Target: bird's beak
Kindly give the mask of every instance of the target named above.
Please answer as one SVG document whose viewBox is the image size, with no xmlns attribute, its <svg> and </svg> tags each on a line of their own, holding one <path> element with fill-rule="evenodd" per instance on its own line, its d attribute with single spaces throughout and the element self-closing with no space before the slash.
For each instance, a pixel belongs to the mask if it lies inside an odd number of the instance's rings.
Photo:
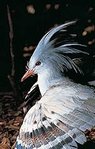
<svg viewBox="0 0 95 149">
<path fill-rule="evenodd" d="M 22 82 L 28 78 L 28 77 L 33 76 L 34 76 L 34 74 L 33 70 L 28 70 L 23 76 L 21 79 L 21 83 Z"/>
</svg>

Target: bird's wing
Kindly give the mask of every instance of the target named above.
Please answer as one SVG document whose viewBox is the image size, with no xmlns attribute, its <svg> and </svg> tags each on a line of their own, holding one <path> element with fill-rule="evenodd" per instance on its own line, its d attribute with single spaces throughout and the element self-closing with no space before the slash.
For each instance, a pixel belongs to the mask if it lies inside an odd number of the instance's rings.
<svg viewBox="0 0 95 149">
<path fill-rule="evenodd" d="M 38 96 L 38 97 L 41 96 L 39 89 L 39 86 L 37 81 L 30 89 L 27 94 L 25 98 L 25 100 L 29 100 L 31 98 L 38 98 L 34 96 Z M 38 95 L 36 95 L 36 94 L 37 94 Z"/>
<path fill-rule="evenodd" d="M 36 105 L 32 107 L 26 115 L 26 116 L 20 130 L 20 133 L 17 139 L 16 149 L 77 149 L 77 143 L 78 143 L 82 144 L 86 142 L 85 131 L 91 129 L 94 125 L 95 127 L 95 98 L 94 100 L 92 95 L 90 99 L 89 97 L 90 94 L 94 94 L 92 89 L 88 95 L 88 90 L 89 88 L 81 94 L 81 99 L 79 93 L 77 97 L 77 95 L 73 98 L 71 98 L 76 91 L 76 89 L 72 91 L 74 92 L 68 90 L 68 88 L 66 89 L 68 93 L 69 94 L 66 93 L 69 96 L 65 96 L 65 91 L 62 92 L 63 88 L 59 86 L 60 87 L 55 87 L 48 91 L 47 92 Z"/>
<path fill-rule="evenodd" d="M 26 113 L 35 103 L 36 102 L 39 100 L 40 100 L 41 96 L 40 90 L 39 89 L 38 82 L 36 82 L 30 89 L 27 94 L 24 100 L 24 101 L 19 108 L 21 108 L 19 109 L 23 108 L 23 112 Z M 36 99 L 37 100 L 35 100 L 35 99 Z"/>
</svg>

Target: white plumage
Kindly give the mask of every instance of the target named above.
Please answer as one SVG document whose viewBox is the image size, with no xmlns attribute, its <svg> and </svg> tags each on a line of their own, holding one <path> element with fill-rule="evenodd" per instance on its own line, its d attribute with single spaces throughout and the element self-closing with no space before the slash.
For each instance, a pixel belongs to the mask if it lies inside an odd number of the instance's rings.
<svg viewBox="0 0 95 149">
<path fill-rule="evenodd" d="M 74 75 L 78 74 L 81 76 L 85 77 L 87 74 L 83 72 L 78 62 L 82 62 L 84 57 L 89 57 L 89 53 L 85 50 L 81 50 L 80 47 L 84 48 L 86 47 L 76 43 L 77 42 L 72 42 L 73 35 L 70 35 L 69 41 L 65 44 L 61 41 L 57 40 L 58 36 L 52 39 L 55 34 L 58 33 L 65 34 L 66 30 L 69 26 L 74 24 L 76 22 L 70 22 L 63 25 L 57 27 L 51 30 L 42 38 L 30 60 L 28 65 L 29 69 L 26 73 L 22 79 L 22 81 L 31 75 L 38 74 L 38 83 L 40 91 L 41 91 L 42 97 L 28 112 L 25 117 L 18 136 L 15 149 L 78 149 L 77 143 L 82 144 L 86 142 L 86 138 L 85 134 L 86 130 L 90 130 L 95 124 L 95 96 L 94 89 L 86 85 L 82 85 L 81 83 L 77 83 L 68 76 L 68 72 L 71 71 Z"/>
</svg>

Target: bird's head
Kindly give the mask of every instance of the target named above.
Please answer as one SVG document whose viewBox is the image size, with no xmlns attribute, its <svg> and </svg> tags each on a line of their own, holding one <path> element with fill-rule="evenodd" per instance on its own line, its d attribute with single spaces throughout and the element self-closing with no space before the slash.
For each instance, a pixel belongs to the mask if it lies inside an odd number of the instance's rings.
<svg viewBox="0 0 95 149">
<path fill-rule="evenodd" d="M 80 47 L 85 47 L 81 45 L 74 41 L 72 40 L 74 39 L 76 35 L 74 34 L 70 34 L 67 32 L 67 28 L 75 24 L 75 21 L 71 21 L 73 22 L 66 23 L 57 27 L 56 27 L 52 29 L 47 33 L 46 33 L 40 41 L 35 50 L 33 54 L 30 59 L 29 63 L 28 64 L 28 69 L 24 76 L 22 77 L 21 81 L 23 81 L 30 76 L 37 74 L 43 74 L 48 71 L 48 74 L 52 72 L 53 72 L 54 75 L 56 75 L 59 73 L 64 73 L 64 71 L 73 70 L 76 72 L 81 72 L 80 68 L 78 66 L 75 62 L 80 60 L 80 55 L 88 55 L 88 53 L 80 49 Z M 65 40 L 62 39 L 65 38 Z"/>
</svg>

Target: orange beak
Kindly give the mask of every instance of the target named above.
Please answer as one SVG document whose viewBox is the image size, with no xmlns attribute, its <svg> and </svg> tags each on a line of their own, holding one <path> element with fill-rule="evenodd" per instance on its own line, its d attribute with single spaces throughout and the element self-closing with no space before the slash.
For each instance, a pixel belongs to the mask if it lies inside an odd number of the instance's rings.
<svg viewBox="0 0 95 149">
<path fill-rule="evenodd" d="M 23 76 L 21 79 L 21 83 L 22 82 L 25 80 L 29 77 L 34 75 L 34 74 L 33 70 L 28 70 Z"/>
</svg>

